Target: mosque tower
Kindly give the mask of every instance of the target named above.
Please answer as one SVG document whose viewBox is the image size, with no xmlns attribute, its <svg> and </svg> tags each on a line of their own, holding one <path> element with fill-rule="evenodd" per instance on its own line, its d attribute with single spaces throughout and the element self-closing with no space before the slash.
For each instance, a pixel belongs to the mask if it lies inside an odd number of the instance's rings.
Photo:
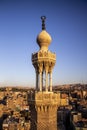
<svg viewBox="0 0 87 130">
<path fill-rule="evenodd" d="M 56 54 L 48 50 L 48 48 L 52 40 L 51 36 L 49 34 L 46 30 L 45 23 L 46 17 L 44 16 L 41 17 L 42 23 L 42 30 L 38 36 L 37 37 L 37 44 L 38 44 L 40 49 L 39 50 L 38 52 L 32 54 L 32 63 L 35 69 L 36 75 L 36 90 L 32 97 L 32 98 L 29 103 L 31 114 L 31 130 L 57 130 L 57 110 L 60 100 L 60 93 L 54 93 L 52 90 L 52 71 L 56 61 Z"/>
<path fill-rule="evenodd" d="M 52 40 L 51 36 L 50 36 L 46 30 L 45 25 L 45 21 L 46 17 L 44 16 L 41 17 L 42 21 L 42 30 L 38 36 L 37 37 L 37 44 L 39 45 L 40 49 L 38 52 L 32 55 L 32 63 L 35 69 L 36 73 L 36 90 L 41 92 L 43 91 L 48 92 L 48 91 L 52 92 L 52 71 L 56 61 L 56 54 L 51 52 L 51 51 L 48 50 L 48 48 Z M 49 77 L 49 81 L 48 79 Z M 45 81 L 45 85 L 44 83 Z"/>
</svg>

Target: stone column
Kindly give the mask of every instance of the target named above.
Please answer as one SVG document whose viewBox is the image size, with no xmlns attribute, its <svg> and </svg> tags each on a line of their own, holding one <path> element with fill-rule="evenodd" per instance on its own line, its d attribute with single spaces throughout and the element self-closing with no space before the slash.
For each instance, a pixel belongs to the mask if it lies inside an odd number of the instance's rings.
<svg viewBox="0 0 87 130">
<path fill-rule="evenodd" d="M 38 71 L 36 69 L 36 90 L 38 90 Z"/>
<path fill-rule="evenodd" d="M 46 88 L 46 91 L 48 91 L 48 72 L 47 69 L 45 73 L 46 81 L 46 86 L 45 84 Z"/>
<path fill-rule="evenodd" d="M 42 91 L 42 77 L 43 67 L 43 63 L 39 63 L 39 90 Z"/>
<path fill-rule="evenodd" d="M 52 70 L 49 74 L 49 78 L 50 86 L 50 91 L 52 91 Z"/>
<path fill-rule="evenodd" d="M 43 90 L 43 71 L 42 73 L 42 92 Z"/>
<path fill-rule="evenodd" d="M 39 77 L 39 86 L 41 92 L 42 90 L 42 72 L 40 70 Z"/>
</svg>

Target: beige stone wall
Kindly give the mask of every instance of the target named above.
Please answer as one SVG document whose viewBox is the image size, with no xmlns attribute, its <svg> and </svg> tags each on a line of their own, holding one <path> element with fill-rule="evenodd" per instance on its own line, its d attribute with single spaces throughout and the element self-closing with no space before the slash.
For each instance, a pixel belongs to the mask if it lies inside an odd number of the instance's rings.
<svg viewBox="0 0 87 130">
<path fill-rule="evenodd" d="M 32 119 L 31 123 L 32 121 L 31 126 L 31 130 L 57 130 L 57 109 L 60 102 L 60 93 L 48 92 L 36 92 L 35 95 L 35 100 L 32 100 L 31 103 L 30 107 L 32 114 L 31 112 Z M 35 128 L 35 124 L 36 122 L 36 126 Z"/>
<path fill-rule="evenodd" d="M 35 101 L 36 105 L 57 105 L 57 107 L 60 103 L 60 91 L 59 93 L 49 92 L 36 92 L 35 95 Z"/>
</svg>

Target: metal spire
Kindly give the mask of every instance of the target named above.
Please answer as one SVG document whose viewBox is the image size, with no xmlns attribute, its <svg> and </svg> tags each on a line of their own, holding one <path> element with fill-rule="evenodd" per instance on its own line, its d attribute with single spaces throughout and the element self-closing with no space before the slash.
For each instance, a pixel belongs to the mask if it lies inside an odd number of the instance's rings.
<svg viewBox="0 0 87 130">
<path fill-rule="evenodd" d="M 42 24 L 42 30 L 46 30 L 45 23 L 46 16 L 41 16 Z"/>
</svg>

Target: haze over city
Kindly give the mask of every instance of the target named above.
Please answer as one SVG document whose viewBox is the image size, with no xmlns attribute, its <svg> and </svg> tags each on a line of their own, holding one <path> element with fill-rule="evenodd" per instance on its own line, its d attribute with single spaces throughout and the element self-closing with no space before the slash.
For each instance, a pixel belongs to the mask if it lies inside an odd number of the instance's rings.
<svg viewBox="0 0 87 130">
<path fill-rule="evenodd" d="M 87 83 L 87 1 L 85 0 L 70 0 L 72 1 L 66 0 L 67 1 L 61 0 L 43 0 L 45 1 L 39 0 L 29 0 L 31 1 L 24 0 L 20 1 L 20 0 L 7 1 L 3 0 L 4 1 L 0 1 L 0 85 L 14 85 L 31 86 L 35 86 L 35 71 L 32 65 L 31 58 L 32 53 L 37 51 L 40 49 L 39 48 L 36 42 L 36 38 L 39 33 L 41 30 L 41 21 L 40 17 L 43 15 L 47 16 L 46 17 L 46 29 L 48 33 L 52 36 L 52 42 L 50 45 L 49 49 L 56 53 L 57 60 L 56 63 L 53 73 L 53 85 L 63 84 L 76 83 Z"/>
</svg>

